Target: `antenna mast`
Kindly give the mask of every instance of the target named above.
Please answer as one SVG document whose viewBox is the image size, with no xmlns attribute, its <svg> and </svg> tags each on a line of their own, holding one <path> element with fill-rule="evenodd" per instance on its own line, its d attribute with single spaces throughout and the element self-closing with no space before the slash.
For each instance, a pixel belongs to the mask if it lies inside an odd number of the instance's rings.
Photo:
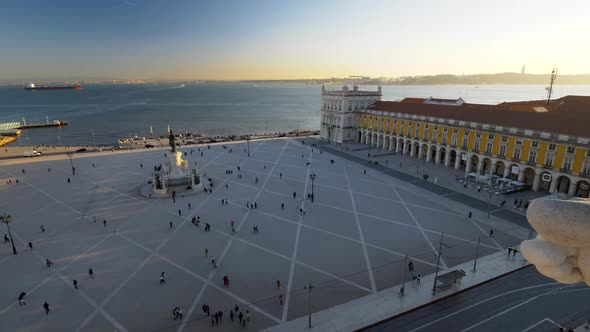
<svg viewBox="0 0 590 332">
<path fill-rule="evenodd" d="M 550 86 L 545 89 L 548 91 L 547 98 L 547 104 L 549 104 L 551 99 L 553 86 L 555 80 L 557 76 L 557 73 L 558 69 L 555 65 L 554 67 L 551 74 L 550 82 Z"/>
</svg>

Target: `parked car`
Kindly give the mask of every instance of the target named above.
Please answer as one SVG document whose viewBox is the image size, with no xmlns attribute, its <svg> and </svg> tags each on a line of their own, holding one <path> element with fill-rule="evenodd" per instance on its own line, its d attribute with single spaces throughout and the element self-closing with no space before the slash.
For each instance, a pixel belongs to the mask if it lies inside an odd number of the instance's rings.
<svg viewBox="0 0 590 332">
<path fill-rule="evenodd" d="M 146 148 L 154 148 L 154 145 L 150 144 L 146 144 L 145 147 Z"/>
<path fill-rule="evenodd" d="M 77 150 L 75 151 L 77 152 L 85 152 L 88 150 L 85 148 L 81 148 Z"/>
</svg>

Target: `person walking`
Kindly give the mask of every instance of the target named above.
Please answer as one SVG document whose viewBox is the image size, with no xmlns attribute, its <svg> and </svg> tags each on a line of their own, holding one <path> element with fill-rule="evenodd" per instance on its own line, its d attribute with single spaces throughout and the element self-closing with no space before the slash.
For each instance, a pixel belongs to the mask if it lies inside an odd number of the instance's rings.
<svg viewBox="0 0 590 332">
<path fill-rule="evenodd" d="M 410 272 L 413 272 L 414 269 L 414 265 L 412 261 L 411 260 L 408 264 L 408 268 Z"/>
<path fill-rule="evenodd" d="M 494 236 L 494 230 L 492 229 L 490 229 L 489 236 L 491 238 L 495 237 Z"/>
<path fill-rule="evenodd" d="M 417 285 L 420 285 L 421 279 L 421 274 L 418 274 L 417 277 L 416 281 Z"/>
<path fill-rule="evenodd" d="M 281 289 L 281 284 L 280 280 L 277 280 L 276 283 L 277 289 Z"/>
<path fill-rule="evenodd" d="M 214 315 L 214 317 L 216 325 L 219 325 L 219 314 L 217 311 Z"/>
<path fill-rule="evenodd" d="M 68 185 L 71 181 L 69 177 L 68 176 L 67 180 Z"/>
<path fill-rule="evenodd" d="M 31 251 L 33 248 L 32 242 L 28 242 L 28 247 Z"/>
<path fill-rule="evenodd" d="M 18 301 L 20 306 L 25 305 L 26 305 L 26 301 L 25 303 L 24 299 L 26 297 L 26 293 L 25 292 L 21 292 L 18 298 Z"/>
<path fill-rule="evenodd" d="M 281 203 L 281 209 L 284 210 L 284 203 Z"/>
<path fill-rule="evenodd" d="M 173 223 L 171 220 L 169 223 L 169 228 L 172 229 L 173 227 Z"/>
<path fill-rule="evenodd" d="M 203 303 L 202 308 L 203 313 L 207 315 L 207 316 L 209 315 L 207 311 L 207 306 L 208 305 L 204 304 Z"/>
<path fill-rule="evenodd" d="M 227 275 L 226 274 L 223 278 L 223 283 L 225 287 L 229 287 L 229 279 Z"/>
<path fill-rule="evenodd" d="M 234 311 L 232 310 L 230 310 L 230 319 L 233 323 L 234 321 Z"/>
<path fill-rule="evenodd" d="M 178 319 L 182 320 L 183 318 L 183 312 L 181 308 L 179 307 L 177 307 L 176 314 L 175 313 L 175 318 L 174 318 L 175 320 Z"/>
<path fill-rule="evenodd" d="M 6 243 L 10 242 L 10 240 L 7 234 L 5 234 L 4 237 L 4 243 Z"/>
<path fill-rule="evenodd" d="M 181 216 L 181 211 L 179 208 L 178 213 L 178 215 Z"/>
<path fill-rule="evenodd" d="M 75 289 L 79 289 L 78 288 L 77 286 L 78 282 L 77 280 L 73 280 L 73 284 Z"/>
<path fill-rule="evenodd" d="M 51 267 L 53 266 L 53 262 L 48 259 L 46 259 L 46 266 L 50 268 Z"/>
<path fill-rule="evenodd" d="M 204 253 L 205 256 L 208 256 L 208 250 L 209 249 L 205 248 Z"/>
<path fill-rule="evenodd" d="M 43 306 L 43 307 L 46 313 L 47 316 L 50 310 L 49 305 L 45 300 Z"/>
<path fill-rule="evenodd" d="M 511 255 L 513 248 L 512 250 L 512 246 L 509 246 L 508 249 L 508 256 L 510 256 L 510 253 Z"/>
<path fill-rule="evenodd" d="M 188 206 L 189 211 L 191 208 L 191 204 L 189 201 Z"/>
<path fill-rule="evenodd" d="M 165 272 L 162 272 L 160 278 L 160 285 L 164 284 L 165 286 L 166 282 L 165 277 Z"/>
<path fill-rule="evenodd" d="M 40 228 L 41 232 L 45 232 L 45 229 L 43 225 L 41 225 Z"/>
<path fill-rule="evenodd" d="M 214 269 L 218 268 L 217 267 L 216 260 L 215 262 L 215 258 L 213 255 L 211 258 L 211 263 Z"/>
<path fill-rule="evenodd" d="M 468 218 L 471 219 L 472 218 L 472 214 L 471 210 L 468 214 Z"/>
<path fill-rule="evenodd" d="M 283 304 L 283 294 L 280 294 L 278 298 L 279 302 L 282 307 Z"/>
<path fill-rule="evenodd" d="M 241 325 L 243 321 L 243 317 L 244 317 L 241 311 L 240 311 L 238 315 L 239 321 Z"/>
<path fill-rule="evenodd" d="M 107 222 L 106 219 L 103 219 L 103 224 L 106 229 Z"/>
<path fill-rule="evenodd" d="M 94 273 L 92 268 L 90 268 L 88 272 L 89 273 L 89 277 L 92 279 L 94 279 Z"/>
</svg>

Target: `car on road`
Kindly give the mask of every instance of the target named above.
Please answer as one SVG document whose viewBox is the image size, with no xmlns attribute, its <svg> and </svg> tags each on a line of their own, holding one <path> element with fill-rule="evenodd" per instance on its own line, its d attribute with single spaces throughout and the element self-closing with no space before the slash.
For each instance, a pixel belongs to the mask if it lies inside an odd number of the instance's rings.
<svg viewBox="0 0 590 332">
<path fill-rule="evenodd" d="M 154 148 L 154 145 L 150 144 L 146 144 L 145 147 L 146 148 Z"/>
<path fill-rule="evenodd" d="M 42 153 L 35 150 L 31 150 L 33 151 L 26 151 L 23 153 L 24 157 L 32 157 L 41 156 L 42 154 Z"/>
</svg>

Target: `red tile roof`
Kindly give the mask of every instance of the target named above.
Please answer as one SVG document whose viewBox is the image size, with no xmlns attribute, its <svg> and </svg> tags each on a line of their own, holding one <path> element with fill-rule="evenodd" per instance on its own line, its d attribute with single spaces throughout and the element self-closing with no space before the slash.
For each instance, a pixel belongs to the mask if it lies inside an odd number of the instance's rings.
<svg viewBox="0 0 590 332">
<path fill-rule="evenodd" d="M 379 101 L 372 104 L 370 110 L 411 114 L 436 117 L 461 121 L 482 123 L 510 127 L 586 137 L 590 137 L 590 96 L 566 96 L 552 101 L 548 104 L 544 100 L 520 102 L 507 102 L 496 105 L 470 104 L 466 103 L 460 106 L 429 104 L 416 101 L 420 98 L 406 98 L 401 101 Z M 538 112 L 534 107 L 544 107 L 548 112 Z"/>
</svg>

